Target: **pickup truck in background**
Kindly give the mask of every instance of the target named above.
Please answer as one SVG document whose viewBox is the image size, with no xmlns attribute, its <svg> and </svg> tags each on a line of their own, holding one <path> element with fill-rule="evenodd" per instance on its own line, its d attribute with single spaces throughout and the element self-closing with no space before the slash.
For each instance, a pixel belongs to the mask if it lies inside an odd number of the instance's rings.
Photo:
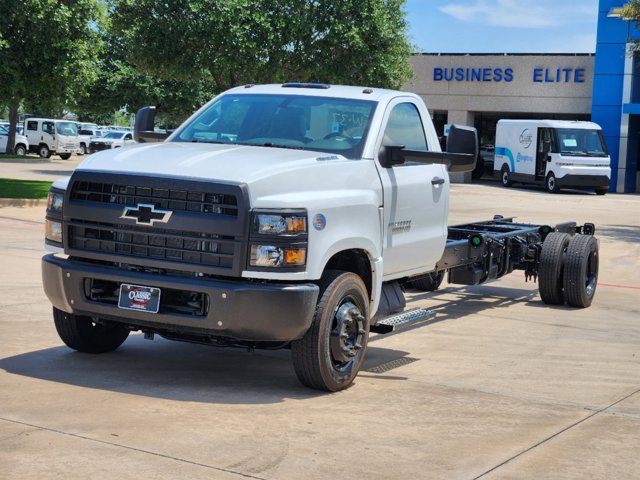
<svg viewBox="0 0 640 480">
<path fill-rule="evenodd" d="M 523 224 L 501 217 L 448 228 L 449 172 L 473 170 L 477 155 L 477 138 L 472 127 L 451 127 L 446 152 L 442 152 L 425 103 L 415 94 L 382 89 L 314 84 L 289 83 L 280 85 L 246 85 L 222 93 L 195 113 L 165 140 L 153 127 L 154 107 L 139 110 L 136 122 L 137 145 L 96 153 L 84 161 L 69 178 L 57 180 L 50 191 L 46 222 L 46 246 L 53 252 L 42 258 L 43 286 L 52 304 L 55 327 L 66 345 L 81 352 L 103 353 L 117 349 L 132 331 L 141 331 L 150 339 L 157 334 L 168 339 L 209 345 L 254 348 L 290 348 L 295 372 L 302 383 L 317 390 L 338 391 L 351 385 L 364 359 L 370 331 L 382 334 L 429 319 L 434 313 L 423 308 L 407 308 L 403 289 L 436 290 L 446 273 L 451 283 L 471 285 L 498 278 L 517 269 L 540 281 L 540 294 L 544 303 L 588 307 L 597 286 L 598 248 L 593 225 L 567 222 L 555 226 Z"/>
</svg>

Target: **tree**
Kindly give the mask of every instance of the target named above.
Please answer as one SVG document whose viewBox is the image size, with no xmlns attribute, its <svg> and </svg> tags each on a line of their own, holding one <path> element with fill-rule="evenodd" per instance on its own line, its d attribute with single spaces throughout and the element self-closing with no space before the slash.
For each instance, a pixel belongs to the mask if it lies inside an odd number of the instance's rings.
<svg viewBox="0 0 640 480">
<path fill-rule="evenodd" d="M 142 72 L 128 62 L 125 49 L 120 39 L 110 33 L 108 25 L 103 32 L 103 47 L 96 66 L 97 78 L 87 88 L 87 95 L 78 101 L 75 112 L 80 119 L 112 123 L 113 112 L 125 108 L 133 114 L 141 107 L 147 105 L 161 105 L 158 117 L 159 121 L 174 126 L 179 125 L 186 117 L 212 97 L 214 92 L 210 84 L 200 79 L 180 81 L 176 80 L 161 80 L 150 74 Z"/>
<path fill-rule="evenodd" d="M 397 88 L 412 74 L 408 61 L 411 51 L 407 38 L 407 26 L 403 12 L 404 0 L 177 0 L 170 2 L 159 2 L 155 0 L 111 0 L 113 29 L 126 47 L 127 57 L 139 70 L 162 79 L 178 81 L 197 80 L 213 83 L 217 92 L 241 84 L 292 81 L 307 81 L 356 84 Z"/>
<path fill-rule="evenodd" d="M 100 0 L 0 0 L 0 81 L 0 103 L 6 104 L 9 110 L 10 130 L 7 146 L 7 153 L 12 151 L 15 139 L 15 129 L 18 118 L 18 110 L 22 103 L 31 110 L 50 113 L 62 110 L 64 106 L 74 104 L 77 97 L 83 95 L 84 88 L 95 76 L 95 62 L 100 46 L 97 26 L 105 7 Z"/>
<path fill-rule="evenodd" d="M 640 26 L 640 0 L 631 0 L 617 11 L 621 18 L 628 21 L 632 21 L 638 26 Z M 640 42 L 636 39 L 627 39 L 630 43 L 631 52 L 637 55 L 640 51 Z"/>
</svg>

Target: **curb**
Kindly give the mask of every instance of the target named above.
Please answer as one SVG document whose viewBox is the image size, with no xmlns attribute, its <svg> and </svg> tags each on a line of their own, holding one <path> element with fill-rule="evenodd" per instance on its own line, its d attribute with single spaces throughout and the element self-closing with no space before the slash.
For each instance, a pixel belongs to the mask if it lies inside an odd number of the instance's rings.
<svg viewBox="0 0 640 480">
<path fill-rule="evenodd" d="M 47 199 L 22 199 L 4 198 L 0 198 L 0 208 L 3 207 L 46 207 L 47 203 Z"/>
</svg>

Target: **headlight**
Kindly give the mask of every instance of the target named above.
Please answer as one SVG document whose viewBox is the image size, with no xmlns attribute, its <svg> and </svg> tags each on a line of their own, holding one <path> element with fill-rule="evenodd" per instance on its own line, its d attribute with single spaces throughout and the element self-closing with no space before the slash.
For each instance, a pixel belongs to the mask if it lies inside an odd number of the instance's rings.
<svg viewBox="0 0 640 480">
<path fill-rule="evenodd" d="M 308 244 L 307 217 L 306 210 L 277 210 L 273 211 L 254 211 L 252 218 L 248 267 L 255 270 L 279 269 L 281 271 L 295 272 L 304 271 Z"/>
<path fill-rule="evenodd" d="M 298 213 L 286 214 L 256 213 L 254 216 L 253 227 L 253 232 L 263 235 L 298 235 L 307 233 L 307 221 L 306 214 L 302 215 Z"/>
<path fill-rule="evenodd" d="M 62 243 L 62 223 L 58 221 L 55 221 L 47 219 L 45 225 L 45 235 L 46 239 L 56 243 Z"/>
<path fill-rule="evenodd" d="M 64 193 L 56 191 L 52 191 L 48 193 L 47 208 L 48 213 L 62 213 L 63 207 Z"/>
<path fill-rule="evenodd" d="M 298 247 L 281 247 L 273 245 L 254 245 L 251 246 L 250 266 L 259 267 L 287 267 L 304 266 L 306 261 L 306 248 Z"/>
<path fill-rule="evenodd" d="M 64 197 L 64 191 L 57 189 L 53 189 L 48 193 L 45 227 L 45 239 L 47 244 L 59 247 L 62 246 L 63 240 L 63 230 L 62 221 Z"/>
</svg>

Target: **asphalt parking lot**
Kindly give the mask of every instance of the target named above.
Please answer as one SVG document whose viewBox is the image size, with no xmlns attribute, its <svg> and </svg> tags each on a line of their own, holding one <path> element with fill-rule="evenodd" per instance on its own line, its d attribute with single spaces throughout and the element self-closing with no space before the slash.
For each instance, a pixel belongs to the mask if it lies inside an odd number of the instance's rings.
<svg viewBox="0 0 640 480">
<path fill-rule="evenodd" d="M 600 276 L 594 304 L 586 310 L 542 305 L 535 285 L 518 272 L 483 286 L 462 287 L 445 284 L 432 294 L 410 293 L 411 304 L 435 309 L 436 317 L 425 325 L 389 336 L 372 336 L 364 368 L 350 389 L 332 395 L 311 391 L 297 383 L 288 351 L 247 352 L 156 340 L 152 342 L 135 333 L 113 354 L 93 356 L 70 351 L 57 337 L 40 279 L 44 207 L 0 207 L 0 416 L 0 478 L 13 479 L 189 478 L 194 479 L 504 479 L 585 479 L 640 478 L 640 195 L 548 194 L 536 189 L 507 189 L 490 183 L 452 186 L 450 224 L 490 218 L 495 214 L 514 215 L 526 222 L 555 223 L 567 220 L 595 223 L 600 244 Z"/>
</svg>

